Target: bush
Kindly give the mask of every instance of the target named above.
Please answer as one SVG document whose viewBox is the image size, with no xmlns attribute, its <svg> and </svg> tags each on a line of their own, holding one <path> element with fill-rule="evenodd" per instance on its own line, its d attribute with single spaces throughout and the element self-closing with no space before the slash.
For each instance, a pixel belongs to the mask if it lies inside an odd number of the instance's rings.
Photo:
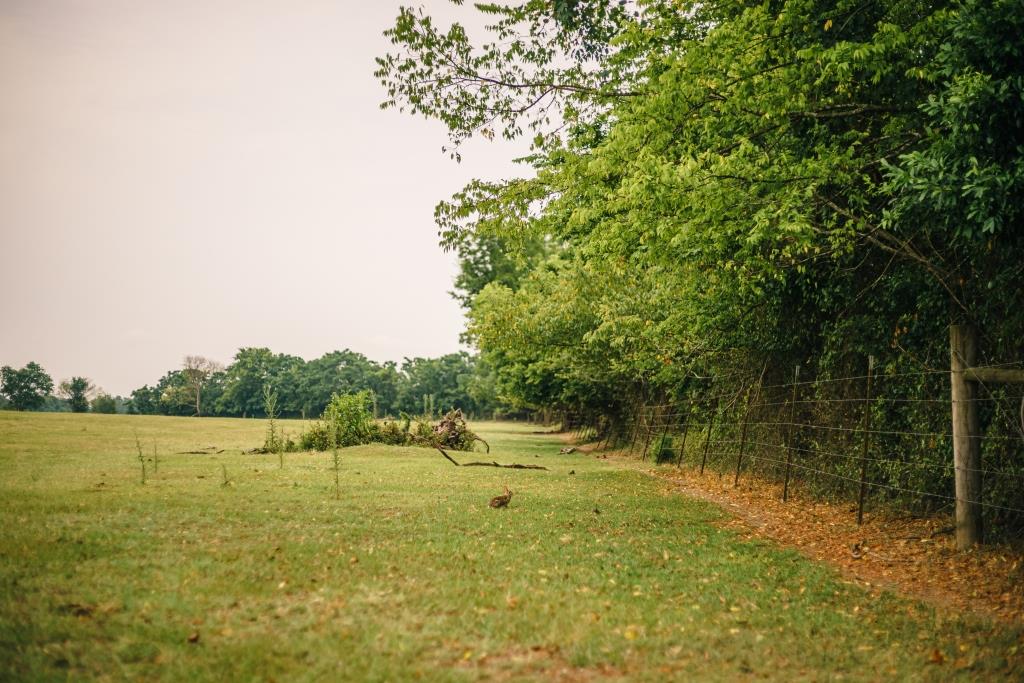
<svg viewBox="0 0 1024 683">
<path fill-rule="evenodd" d="M 408 445 L 410 442 L 409 426 L 408 422 L 401 423 L 391 420 L 386 420 L 382 423 L 373 425 L 375 431 L 372 441 L 392 445 Z"/>
<path fill-rule="evenodd" d="M 302 448 L 317 450 L 327 450 L 335 445 L 342 447 L 370 443 L 379 430 L 374 423 L 370 412 L 371 396 L 367 390 L 356 394 L 340 395 L 333 395 L 320 420 L 301 436 Z"/>
<path fill-rule="evenodd" d="M 428 421 L 417 421 L 414 425 L 408 415 L 402 414 L 401 420 L 386 420 L 379 424 L 374 421 L 370 412 L 371 399 L 369 392 L 347 395 L 334 395 L 320 420 L 314 423 L 300 436 L 301 449 L 323 451 L 331 449 L 335 445 L 342 447 L 370 443 L 382 443 L 392 445 L 404 445 L 439 446 L 450 450 L 471 451 L 478 436 L 469 430 L 460 409 L 451 411 L 435 424 Z"/>
<path fill-rule="evenodd" d="M 331 448 L 333 444 L 331 438 L 331 425 L 321 420 L 312 424 L 308 430 L 302 433 L 300 440 L 300 444 L 303 450 L 308 450 L 325 451 Z"/>
<path fill-rule="evenodd" d="M 115 398 L 105 393 L 100 393 L 91 401 L 91 408 L 94 413 L 113 414 L 117 412 Z"/>
</svg>

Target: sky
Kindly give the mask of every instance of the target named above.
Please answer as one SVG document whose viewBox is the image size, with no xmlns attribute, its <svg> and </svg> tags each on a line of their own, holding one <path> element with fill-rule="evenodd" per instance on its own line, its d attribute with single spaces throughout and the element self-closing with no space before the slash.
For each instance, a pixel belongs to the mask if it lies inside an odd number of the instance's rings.
<svg viewBox="0 0 1024 683">
<path fill-rule="evenodd" d="M 0 331 L 0 366 L 39 362 L 55 381 L 85 375 L 106 391 L 123 395 L 181 366 L 184 355 L 202 355 L 226 364 L 240 346 L 261 346 L 310 359 L 334 349 L 351 348 L 379 362 L 458 351 L 463 312 L 449 294 L 458 264 L 439 248 L 432 208 L 475 177 L 498 178 L 521 174 L 506 143 L 479 141 L 465 148 L 461 165 L 440 151 L 448 139 L 441 124 L 378 107 L 384 92 L 373 75 L 375 58 L 390 48 L 382 33 L 395 17 L 400 2 L 339 0 L 0 0 Z M 455 17 L 447 1 L 429 0 L 423 5 L 440 19 Z"/>
</svg>

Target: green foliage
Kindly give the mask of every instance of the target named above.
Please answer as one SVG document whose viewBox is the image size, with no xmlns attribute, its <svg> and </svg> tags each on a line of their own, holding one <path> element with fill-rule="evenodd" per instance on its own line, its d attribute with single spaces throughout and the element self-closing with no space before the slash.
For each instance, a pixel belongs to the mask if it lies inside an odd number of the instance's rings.
<svg viewBox="0 0 1024 683">
<path fill-rule="evenodd" d="M 297 444 L 287 436 L 283 429 L 278 429 L 276 421 L 278 417 L 277 403 L 278 397 L 277 392 L 272 390 L 269 385 L 265 385 L 263 390 L 264 400 L 264 414 L 268 421 L 265 439 L 262 450 L 267 453 L 277 453 L 279 457 L 279 464 L 283 468 L 282 453 L 297 450 Z"/>
<path fill-rule="evenodd" d="M 325 451 L 335 446 L 344 447 L 370 443 L 378 432 L 370 410 L 371 396 L 368 390 L 354 394 L 334 395 L 318 422 L 302 435 L 301 442 L 303 448 Z"/>
<path fill-rule="evenodd" d="M 127 410 L 134 413 L 176 415 L 266 416 L 262 387 L 271 383 L 278 395 L 276 407 L 281 417 L 307 417 L 322 414 L 334 395 L 371 391 L 376 415 L 395 415 L 402 411 L 417 413 L 421 410 L 423 395 L 433 396 L 437 407 L 444 409 L 457 407 L 471 414 L 488 414 L 495 409 L 495 394 L 486 390 L 486 379 L 478 383 L 476 359 L 463 352 L 432 359 L 422 358 L 406 359 L 400 369 L 394 362 L 376 363 L 353 351 L 334 351 L 310 361 L 260 348 L 244 348 L 237 353 L 233 362 L 223 371 L 201 358 L 191 357 L 187 360 L 201 361 L 183 369 L 169 372 L 152 388 L 147 385 L 133 391 Z"/>
<path fill-rule="evenodd" d="M 145 459 L 140 438 L 137 431 L 134 434 L 136 453 L 140 466 L 140 483 L 145 486 L 146 483 L 146 468 Z"/>
<path fill-rule="evenodd" d="M 393 420 L 384 420 L 383 422 L 374 425 L 374 429 L 371 441 L 391 445 L 406 445 L 410 444 L 409 426 L 408 422 L 401 422 Z"/>
<path fill-rule="evenodd" d="M 80 413 L 89 411 L 89 394 L 96 389 L 91 382 L 86 377 L 74 377 L 61 383 L 59 388 L 59 392 L 62 397 L 66 399 L 71 412 Z"/>
<path fill-rule="evenodd" d="M 413 436 L 413 442 L 419 445 L 428 445 L 434 442 L 435 437 L 432 423 L 427 420 L 418 420 L 413 423 L 411 433 Z"/>
<path fill-rule="evenodd" d="M 10 366 L 3 366 L 0 370 L 0 391 L 7 399 L 15 410 L 37 410 L 43 407 L 47 397 L 53 389 L 53 380 L 36 362 L 30 362 L 20 369 L 15 369 Z"/>
<path fill-rule="evenodd" d="M 468 309 L 467 339 L 478 347 L 497 399 L 510 407 L 606 417 L 615 428 L 638 402 L 697 396 L 704 376 L 734 377 L 727 389 L 742 392 L 766 366 L 783 381 L 795 362 L 810 364 L 818 376 L 860 375 L 867 353 L 895 373 L 948 367 L 948 324 L 968 320 L 982 330 L 982 362 L 1019 361 L 1024 314 L 1018 302 L 1024 259 L 1024 47 L 1024 5 L 1014 0 L 945 2 L 890 0 L 874 3 L 785 0 L 774 3 L 636 3 L 631 12 L 607 13 L 609 2 L 525 2 L 508 8 L 476 7 L 493 26 L 475 43 L 458 24 L 446 31 L 424 14 L 405 9 L 387 35 L 395 47 L 378 62 L 390 105 L 443 121 L 456 143 L 473 134 L 538 135 L 525 177 L 469 184 L 435 211 L 442 244 L 462 257 L 461 300 Z M 940 386 L 903 387 L 907 402 L 883 417 L 895 429 L 917 432 L 949 431 L 911 406 L 944 395 Z M 931 494 L 950 491 L 952 472 L 924 466 L 914 486 Z M 932 463 L 944 445 L 886 444 L 914 462 Z M 877 481 L 906 488 L 897 472 L 879 471 Z M 992 501 L 1013 506 L 1008 491 Z M 839 425 L 839 414 L 823 416 L 826 424 Z"/>
<path fill-rule="evenodd" d="M 118 412 L 117 407 L 117 402 L 115 398 L 109 394 L 101 392 L 91 401 L 90 406 L 93 413 L 114 414 Z"/>
<path fill-rule="evenodd" d="M 318 420 L 302 433 L 299 440 L 300 447 L 304 450 L 308 450 L 325 451 L 332 448 L 336 445 L 332 438 L 335 432 L 333 426 L 322 420 Z"/>
</svg>

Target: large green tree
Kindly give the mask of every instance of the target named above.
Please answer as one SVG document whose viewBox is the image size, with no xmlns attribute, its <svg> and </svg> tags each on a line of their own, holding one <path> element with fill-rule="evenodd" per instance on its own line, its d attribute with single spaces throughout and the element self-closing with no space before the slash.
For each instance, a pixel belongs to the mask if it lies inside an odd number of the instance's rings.
<svg viewBox="0 0 1024 683">
<path fill-rule="evenodd" d="M 88 411 L 91 394 L 95 391 L 95 387 L 89 379 L 84 377 L 72 377 L 71 379 L 61 382 L 59 389 L 59 393 L 67 402 L 71 412 L 82 413 Z"/>
<path fill-rule="evenodd" d="M 388 102 L 446 122 L 455 141 L 501 127 L 507 137 L 536 132 L 533 177 L 471 184 L 436 211 L 445 245 L 521 244 L 525 236 L 569 245 L 574 266 L 560 269 L 569 278 L 591 266 L 637 278 L 653 291 L 670 288 L 681 302 L 657 330 L 701 365 L 712 355 L 734 359 L 738 348 L 781 358 L 885 348 L 889 331 L 924 313 L 935 324 L 918 325 L 926 359 L 936 359 L 950 309 L 969 319 L 997 321 L 1006 306 L 964 286 L 986 271 L 985 284 L 1009 286 L 1019 275 L 1020 231 L 993 227 L 1018 223 L 1020 143 L 1018 47 L 1010 38 L 1021 11 L 1013 2 L 986 9 L 975 3 L 913 2 L 790 2 L 775 3 L 636 3 L 636 14 L 613 12 L 612 3 L 525 3 L 477 8 L 494 17 L 490 40 L 475 45 L 459 25 L 444 30 L 423 14 L 404 9 L 389 34 L 398 51 L 381 58 L 378 74 L 389 91 Z M 617 331 L 635 337 L 628 309 L 612 306 L 600 312 L 602 336 L 622 351 L 614 368 L 633 362 L 634 379 L 644 382 L 652 371 L 650 359 Z M 935 221 L 921 221 L 923 191 L 935 198 L 936 216 L 951 202 L 960 208 Z M 790 323 L 797 315 L 814 334 L 793 337 Z M 983 251 L 964 243 L 966 235 L 986 235 Z M 560 116 L 544 114 L 543 102 L 552 102 Z M 464 270 L 473 268 L 477 251 L 463 259 Z M 492 279 L 515 291 L 524 278 L 511 282 Z"/>
<path fill-rule="evenodd" d="M 19 411 L 36 410 L 43 406 L 54 385 L 51 377 L 36 362 L 30 362 L 20 369 L 16 369 L 10 366 L 3 366 L 0 370 L 0 392 L 9 400 L 12 407 Z"/>
</svg>

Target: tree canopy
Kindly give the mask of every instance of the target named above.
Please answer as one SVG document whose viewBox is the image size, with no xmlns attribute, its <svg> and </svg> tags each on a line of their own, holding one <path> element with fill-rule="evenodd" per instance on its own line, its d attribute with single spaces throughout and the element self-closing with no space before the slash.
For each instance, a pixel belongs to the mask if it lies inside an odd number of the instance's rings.
<svg viewBox="0 0 1024 683">
<path fill-rule="evenodd" d="M 1024 7 L 1018 0 L 744 1 L 723 3 L 591 0 L 525 1 L 464 7 L 489 21 L 485 36 L 473 36 L 460 24 L 442 27 L 421 10 L 403 9 L 387 34 L 393 44 L 376 71 L 387 93 L 384 105 L 442 121 L 451 133 L 445 150 L 458 157 L 460 143 L 473 136 L 530 139 L 521 177 L 472 182 L 435 209 L 441 244 L 462 258 L 457 295 L 468 311 L 467 336 L 492 374 L 494 395 L 513 405 L 595 417 L 612 426 L 644 402 L 682 398 L 709 382 L 742 386 L 767 375 L 768 382 L 785 381 L 797 363 L 818 378 L 861 376 L 869 355 L 877 357 L 879 373 L 923 372 L 925 379 L 904 385 L 903 409 L 884 416 L 904 430 L 934 433 L 937 412 L 913 409 L 949 394 L 936 380 L 949 365 L 949 324 L 969 323 L 980 331 L 980 362 L 1020 361 L 1024 314 L 1018 303 L 1024 284 L 1024 65 L 1020 36 Z M 915 485 L 933 492 L 948 491 L 952 474 L 936 462 L 935 475 Z M 935 444 L 903 445 L 900 456 L 937 459 Z M 895 487 L 907 485 L 892 472 L 878 471 L 875 480 Z"/>
<path fill-rule="evenodd" d="M 459 408 L 468 414 L 489 415 L 497 408 L 495 395 L 487 390 L 486 378 L 479 377 L 475 358 L 464 352 L 450 354 L 436 358 L 407 358 L 400 366 L 393 362 L 378 363 L 359 353 L 349 350 L 333 351 L 310 361 L 295 356 L 275 353 L 264 347 L 247 347 L 239 350 L 225 369 L 198 357 L 191 357 L 183 370 L 171 370 L 152 387 L 146 385 L 133 391 L 128 407 L 131 412 L 146 414 L 265 417 L 265 386 L 276 393 L 278 414 L 287 417 L 314 417 L 322 414 L 334 396 L 367 392 L 378 415 L 421 414 L 427 404 L 437 411 Z M 189 364 L 209 369 L 202 373 L 189 369 Z"/>
<path fill-rule="evenodd" d="M 20 411 L 29 410 L 37 410 L 43 407 L 53 387 L 53 380 L 36 362 L 30 362 L 20 369 L 16 369 L 10 366 L 3 366 L 0 370 L 0 391 L 15 409 Z"/>
<path fill-rule="evenodd" d="M 1022 314 L 1003 292 L 1019 292 L 1023 260 L 1020 209 L 1024 115 L 1018 31 L 1024 12 L 1016 2 L 779 2 L 775 3 L 607 2 L 591 1 L 476 6 L 491 22 L 487 39 L 475 43 L 458 23 L 444 30 L 423 12 L 404 8 L 388 34 L 395 50 L 377 61 L 389 105 L 447 123 L 454 144 L 474 135 L 533 136 L 532 173 L 500 182 L 474 182 L 436 209 L 442 243 L 461 255 L 460 298 L 469 308 L 469 336 L 497 369 L 502 396 L 533 406 L 614 400 L 651 383 L 667 386 L 712 367 L 724 372 L 736 363 L 759 367 L 764 357 L 828 359 L 893 349 L 892 330 L 899 330 L 900 362 L 939 363 L 945 352 L 944 326 L 957 319 L 975 322 L 987 333 L 986 352 L 995 357 L 1011 354 Z M 794 319 L 809 333 L 794 336 Z M 541 256 L 527 245 L 548 244 Z M 490 264 L 523 263 L 515 270 Z"/>
</svg>

